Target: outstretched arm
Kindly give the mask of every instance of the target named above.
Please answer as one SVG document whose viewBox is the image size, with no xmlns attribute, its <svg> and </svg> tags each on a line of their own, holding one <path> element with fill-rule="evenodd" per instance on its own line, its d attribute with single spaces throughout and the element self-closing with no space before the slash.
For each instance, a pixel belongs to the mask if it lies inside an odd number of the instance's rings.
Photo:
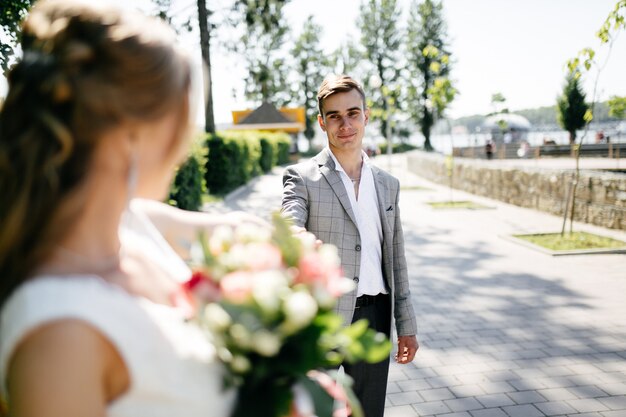
<svg viewBox="0 0 626 417">
<path fill-rule="evenodd" d="M 193 243 L 197 240 L 199 231 L 205 231 L 209 233 L 216 227 L 221 225 L 234 226 L 246 223 L 257 225 L 261 227 L 269 227 L 268 223 L 259 217 L 242 211 L 238 211 L 222 214 L 207 213 L 182 210 L 164 203 L 152 200 L 136 199 L 133 203 L 133 207 L 147 216 L 178 254 L 186 260 L 189 256 L 189 250 Z"/>
</svg>

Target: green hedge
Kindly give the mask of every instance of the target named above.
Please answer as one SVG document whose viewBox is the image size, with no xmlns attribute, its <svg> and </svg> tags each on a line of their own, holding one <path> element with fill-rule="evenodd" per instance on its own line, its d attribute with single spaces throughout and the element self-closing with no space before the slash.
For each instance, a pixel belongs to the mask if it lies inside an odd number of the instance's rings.
<svg viewBox="0 0 626 417">
<path fill-rule="evenodd" d="M 269 172 L 274 166 L 288 163 L 291 140 L 289 134 L 260 131 L 228 131 L 219 132 L 215 135 L 201 134 L 194 140 L 189 157 L 178 169 L 170 189 L 169 204 L 188 210 L 199 210 L 202 205 L 202 196 L 208 192 L 214 195 L 224 195 L 238 187 L 245 184 L 254 177 L 262 173 Z"/>
<path fill-rule="evenodd" d="M 205 180 L 210 194 L 223 195 L 246 183 L 255 176 L 263 172 L 268 172 L 277 164 L 283 164 L 289 161 L 290 138 L 288 134 L 259 131 L 227 131 L 208 137 L 206 141 L 208 152 L 205 174 Z"/>
<path fill-rule="evenodd" d="M 187 210 L 198 211 L 202 205 L 202 196 L 206 191 L 206 187 L 204 181 L 204 168 L 206 164 L 206 153 L 204 147 L 198 146 L 197 141 L 192 147 L 189 155 L 186 161 L 180 165 L 170 189 L 169 204 Z"/>
<path fill-rule="evenodd" d="M 394 143 L 392 146 L 392 151 L 394 154 L 397 153 L 401 153 L 417 149 L 417 147 L 413 145 L 405 143 Z M 387 145 L 386 143 L 382 143 L 378 145 L 381 154 L 386 154 L 387 150 Z"/>
</svg>

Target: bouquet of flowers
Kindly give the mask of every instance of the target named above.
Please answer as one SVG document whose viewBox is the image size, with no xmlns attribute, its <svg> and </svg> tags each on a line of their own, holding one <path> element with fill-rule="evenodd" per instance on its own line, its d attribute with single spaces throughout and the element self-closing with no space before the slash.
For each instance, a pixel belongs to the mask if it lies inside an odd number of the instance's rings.
<svg viewBox="0 0 626 417">
<path fill-rule="evenodd" d="M 346 327 L 332 309 L 338 297 L 354 288 L 354 282 L 342 276 L 337 250 L 334 246 L 321 244 L 309 233 L 293 234 L 287 221 L 276 213 L 273 218 L 273 230 L 250 225 L 216 228 L 209 238 L 200 237 L 201 251 L 195 255 L 194 276 L 185 285 L 200 306 L 196 320 L 217 347 L 218 356 L 227 369 L 226 386 L 236 387 L 239 396 L 232 417 L 284 417 L 295 414 L 328 417 L 336 416 L 341 408 L 350 410 L 355 417 L 363 414 L 349 387 L 348 378 L 328 369 L 336 368 L 344 361 L 359 361 L 378 362 L 390 353 L 391 344 L 385 336 L 368 328 L 364 320 Z"/>
</svg>

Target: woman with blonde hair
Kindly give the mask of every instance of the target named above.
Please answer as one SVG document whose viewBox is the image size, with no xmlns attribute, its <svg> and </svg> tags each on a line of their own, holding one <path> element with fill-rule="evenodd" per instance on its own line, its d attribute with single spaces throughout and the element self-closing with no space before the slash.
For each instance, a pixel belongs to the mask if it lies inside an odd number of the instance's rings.
<svg viewBox="0 0 626 417">
<path fill-rule="evenodd" d="M 185 320 L 186 307 L 177 283 L 189 277 L 190 271 L 145 213 L 156 213 L 160 223 L 173 230 L 178 220 L 209 226 L 212 220 L 181 216 L 180 212 L 136 198 L 163 200 L 175 168 L 186 153 L 191 75 L 189 58 L 178 49 L 173 32 L 159 21 L 136 14 L 70 0 L 40 0 L 23 25 L 23 58 L 8 74 L 9 91 L 0 115 L 0 252 L 0 397 L 11 416 L 98 416 L 228 416 L 234 394 L 223 391 L 221 366 L 216 362 L 214 348 L 199 331 Z"/>
</svg>

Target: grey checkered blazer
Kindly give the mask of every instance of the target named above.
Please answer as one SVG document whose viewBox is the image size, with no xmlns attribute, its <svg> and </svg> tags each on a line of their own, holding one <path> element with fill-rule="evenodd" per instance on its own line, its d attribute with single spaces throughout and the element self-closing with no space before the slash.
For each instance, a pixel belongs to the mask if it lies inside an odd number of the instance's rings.
<svg viewBox="0 0 626 417">
<path fill-rule="evenodd" d="M 329 150 L 325 148 L 311 160 L 285 168 L 283 179 L 283 190 L 282 211 L 288 217 L 292 218 L 296 225 L 305 228 L 323 242 L 337 246 L 345 277 L 351 277 L 358 283 L 360 268 L 360 237 L 350 200 L 343 183 L 337 171 Z M 406 261 L 404 251 L 404 241 L 398 204 L 399 192 L 399 181 L 389 174 L 373 166 L 372 168 L 383 230 L 382 269 L 386 284 L 392 296 L 392 315 L 395 319 L 398 336 L 417 335 L 416 319 L 411 302 Z M 345 323 L 351 323 L 356 300 L 356 289 L 340 298 L 335 310 L 343 317 Z"/>
</svg>

